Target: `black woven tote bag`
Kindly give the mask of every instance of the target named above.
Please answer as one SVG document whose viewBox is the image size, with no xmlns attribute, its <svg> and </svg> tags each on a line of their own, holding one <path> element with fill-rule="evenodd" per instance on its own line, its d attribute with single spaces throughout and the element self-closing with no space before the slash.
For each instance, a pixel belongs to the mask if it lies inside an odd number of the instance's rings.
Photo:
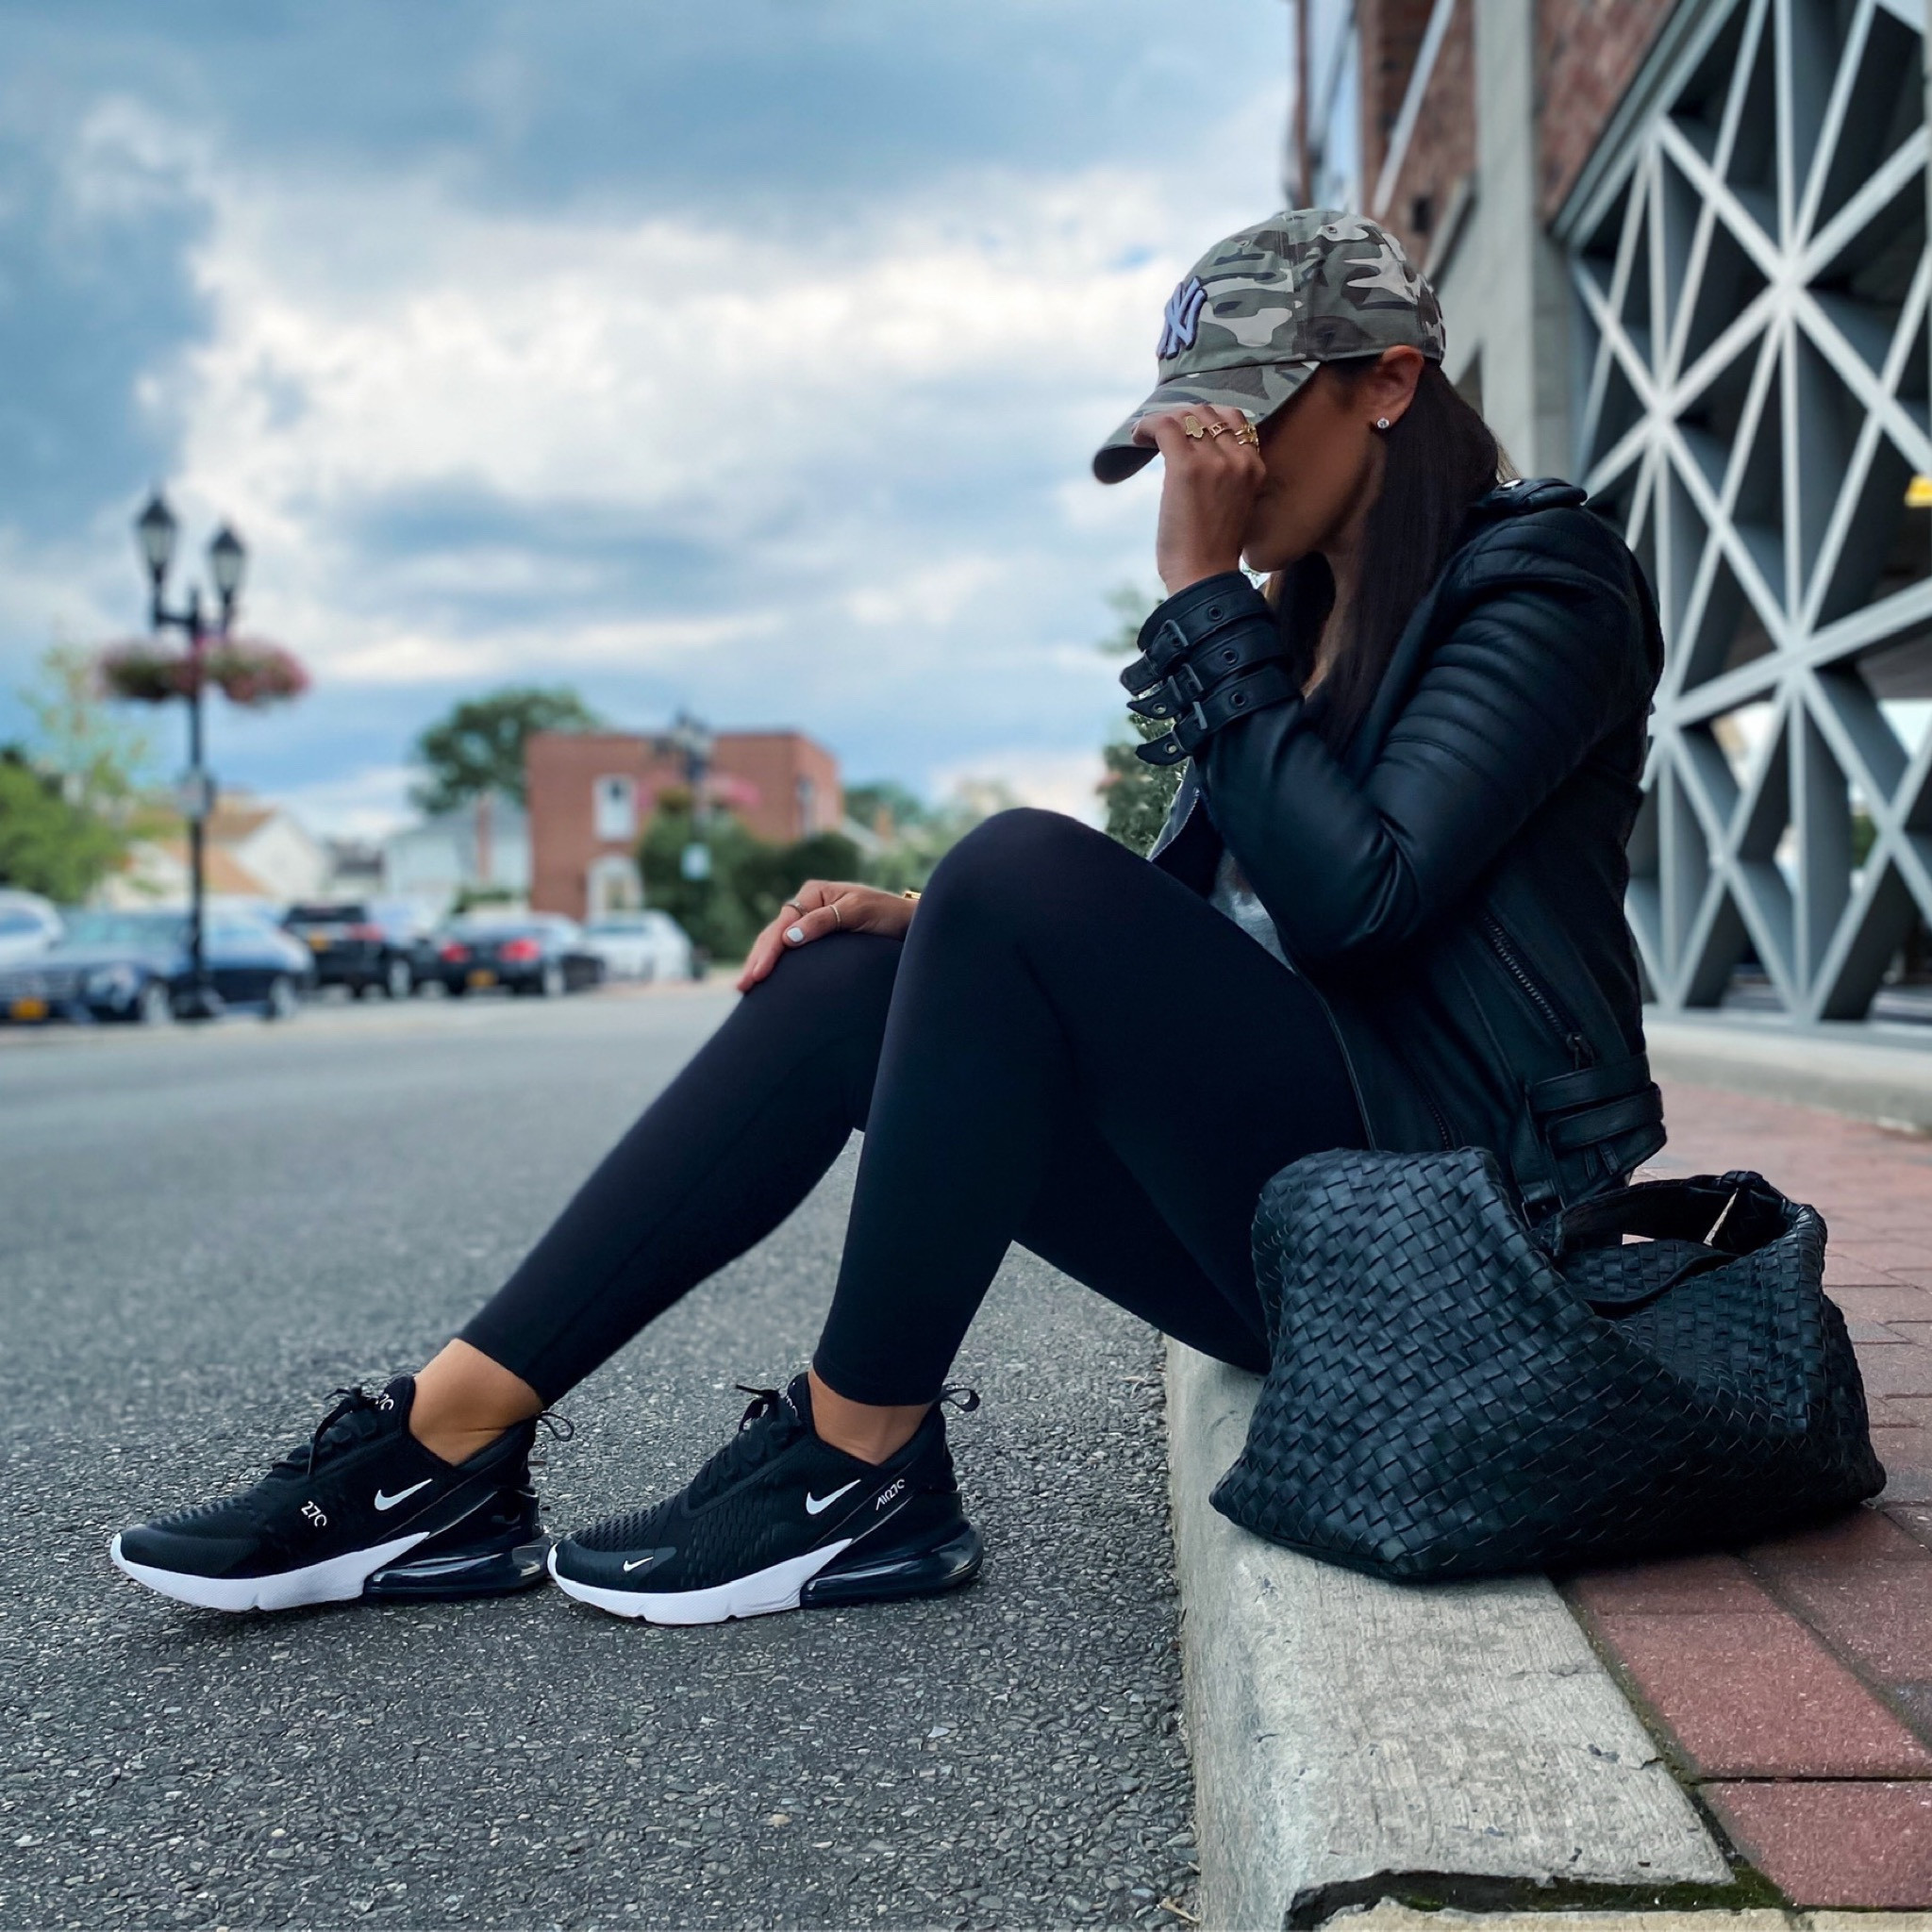
<svg viewBox="0 0 1932 1932">
<path fill-rule="evenodd" d="M 1486 1151 L 1434 1156 L 1323 1153 L 1285 1168 L 1265 1188 L 1253 1229 L 1257 1276 L 1271 1330 L 1272 1357 L 1242 1454 L 1212 1492 L 1221 1512 L 1265 1538 L 1349 1567 L 1400 1579 L 1445 1579 L 1586 1565 L 1738 1544 L 1819 1520 L 1878 1492 L 1885 1475 L 1871 1447 L 1862 1384 L 1842 1317 L 1823 1292 L 1824 1222 L 1749 1172 L 1635 1185 L 1579 1207 L 1533 1236 Z"/>
</svg>

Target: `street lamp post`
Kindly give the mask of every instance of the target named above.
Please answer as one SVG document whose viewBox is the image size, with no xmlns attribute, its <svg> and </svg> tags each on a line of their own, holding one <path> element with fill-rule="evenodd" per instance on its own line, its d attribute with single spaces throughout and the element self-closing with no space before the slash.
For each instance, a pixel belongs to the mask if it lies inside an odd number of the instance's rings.
<svg viewBox="0 0 1932 1932">
<path fill-rule="evenodd" d="M 186 692 L 189 713 L 189 764 L 182 787 L 182 803 L 189 828 L 191 995 L 186 1009 L 193 1018 L 212 1017 L 214 1007 L 205 950 L 206 824 L 213 804 L 214 786 L 205 767 L 203 696 L 206 646 L 210 637 L 225 641 L 230 633 L 246 565 L 246 549 L 231 528 L 225 525 L 208 545 L 208 565 L 219 613 L 211 630 L 206 621 L 200 586 L 191 584 L 184 605 L 170 609 L 164 591 L 178 535 L 178 523 L 158 489 L 134 525 L 151 584 L 150 628 L 158 636 L 172 627 L 184 633 L 191 665 Z"/>
<path fill-rule="evenodd" d="M 687 783 L 691 794 L 691 840 L 681 856 L 680 870 L 685 878 L 698 883 L 710 877 L 710 851 L 706 837 L 708 815 L 704 788 L 715 741 L 709 729 L 688 712 L 681 711 L 675 717 L 669 736 L 670 742 L 684 758 Z"/>
</svg>

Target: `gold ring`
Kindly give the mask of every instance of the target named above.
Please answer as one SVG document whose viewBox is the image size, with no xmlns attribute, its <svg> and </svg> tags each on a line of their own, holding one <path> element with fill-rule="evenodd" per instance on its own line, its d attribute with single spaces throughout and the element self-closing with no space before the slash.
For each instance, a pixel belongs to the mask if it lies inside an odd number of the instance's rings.
<svg viewBox="0 0 1932 1932">
<path fill-rule="evenodd" d="M 1218 421 L 1212 421 L 1206 425 L 1208 434 L 1216 439 L 1229 432 L 1229 426 Z"/>
<path fill-rule="evenodd" d="M 840 912 L 838 902 L 829 902 L 829 908 L 833 913 L 837 928 L 842 929 L 842 918 Z"/>
<path fill-rule="evenodd" d="M 1190 411 L 1182 417 L 1182 428 L 1191 440 L 1199 440 L 1208 433 L 1199 417 Z"/>
<path fill-rule="evenodd" d="M 1258 447 L 1260 440 L 1256 425 L 1250 421 L 1244 421 L 1234 432 L 1237 442 Z"/>
</svg>

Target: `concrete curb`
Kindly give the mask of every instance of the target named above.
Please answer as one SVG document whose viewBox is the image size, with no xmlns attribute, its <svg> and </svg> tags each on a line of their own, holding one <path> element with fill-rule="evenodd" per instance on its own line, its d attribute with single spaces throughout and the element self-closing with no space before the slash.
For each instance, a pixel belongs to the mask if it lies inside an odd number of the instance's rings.
<svg viewBox="0 0 1932 1932">
<path fill-rule="evenodd" d="M 1167 1374 L 1172 1502 L 1182 1607 L 1184 1696 L 1195 1774 L 1203 1924 L 1242 1931 L 1319 1923 L 1324 1907 L 1374 1897 L 1373 1881 L 1441 1877 L 1644 1887 L 1730 1884 L 1733 1873 L 1559 1597 L 1544 1579 L 1408 1588 L 1357 1575 L 1273 1546 L 1232 1525 L 1209 1506 L 1210 1488 L 1240 1451 L 1259 1380 L 1170 1342 Z"/>
<path fill-rule="evenodd" d="M 1881 1024 L 1827 1024 L 1798 1030 L 1740 1018 L 1676 1019 L 1645 1014 L 1649 1058 L 1657 1077 L 1811 1107 L 1889 1125 L 1932 1132 L 1932 1028 Z"/>
</svg>

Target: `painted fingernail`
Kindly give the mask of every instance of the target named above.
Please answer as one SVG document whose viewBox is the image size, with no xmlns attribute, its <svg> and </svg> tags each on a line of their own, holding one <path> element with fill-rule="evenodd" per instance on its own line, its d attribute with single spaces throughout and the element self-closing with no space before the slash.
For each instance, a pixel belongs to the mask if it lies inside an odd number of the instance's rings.
<svg viewBox="0 0 1932 1932">
<path fill-rule="evenodd" d="M 805 937 L 802 926 L 794 925 L 787 929 L 785 936 L 788 942 L 795 944 L 802 942 Z"/>
</svg>

